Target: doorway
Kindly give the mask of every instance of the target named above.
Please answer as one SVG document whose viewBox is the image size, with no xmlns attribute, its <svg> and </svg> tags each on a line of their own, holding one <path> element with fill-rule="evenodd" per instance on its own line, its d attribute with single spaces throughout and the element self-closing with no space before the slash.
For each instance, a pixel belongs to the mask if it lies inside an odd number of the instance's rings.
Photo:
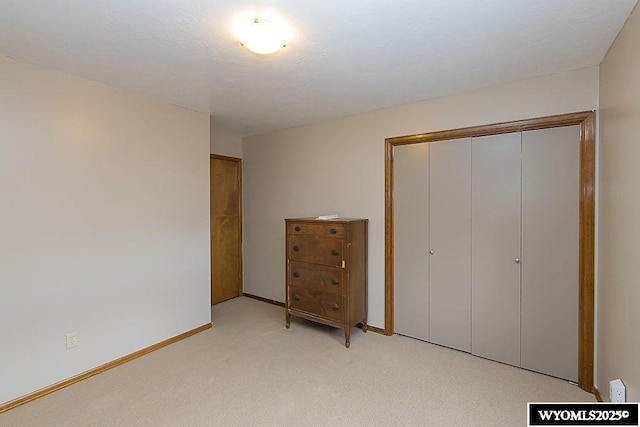
<svg viewBox="0 0 640 427">
<path fill-rule="evenodd" d="M 242 176 L 242 159 L 211 154 L 210 159 L 210 220 L 211 242 L 211 305 L 242 295 Z"/>
</svg>

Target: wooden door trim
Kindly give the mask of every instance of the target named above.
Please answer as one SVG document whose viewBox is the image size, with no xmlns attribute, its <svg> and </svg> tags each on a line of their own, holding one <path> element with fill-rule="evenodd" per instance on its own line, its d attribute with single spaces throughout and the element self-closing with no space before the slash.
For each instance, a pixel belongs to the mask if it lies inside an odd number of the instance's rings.
<svg viewBox="0 0 640 427">
<path fill-rule="evenodd" d="M 240 158 L 233 157 L 215 154 L 211 153 L 210 156 L 210 160 L 215 159 L 236 162 L 238 165 L 238 199 L 239 219 L 238 244 L 240 249 L 239 254 L 239 283 L 238 296 L 243 295 L 243 249 L 243 206 L 242 202 L 243 198 L 242 179 L 243 174 L 242 169 L 242 159 Z M 209 192 L 211 195 L 211 188 Z"/>
<path fill-rule="evenodd" d="M 385 139 L 385 326 L 384 331 L 385 335 L 392 335 L 394 331 L 394 209 L 393 202 L 394 190 L 393 179 L 394 173 L 393 154 L 395 146 L 508 133 L 565 126 L 579 125 L 580 129 L 579 245 L 578 358 L 578 386 L 584 390 L 593 393 L 594 361 L 594 281 L 595 189 L 595 111 L 584 111 L 573 113 L 441 131 L 389 138 Z"/>
<path fill-rule="evenodd" d="M 242 162 L 242 159 L 240 158 L 233 157 L 222 155 L 215 154 L 211 153 L 210 155 L 210 159 L 215 159 L 222 160 L 233 161 L 239 163 L 241 166 Z"/>
</svg>

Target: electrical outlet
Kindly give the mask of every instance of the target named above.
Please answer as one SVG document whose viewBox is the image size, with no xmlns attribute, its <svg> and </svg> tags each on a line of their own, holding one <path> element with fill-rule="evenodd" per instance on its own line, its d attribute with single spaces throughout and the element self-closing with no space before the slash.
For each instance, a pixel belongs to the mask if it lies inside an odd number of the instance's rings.
<svg viewBox="0 0 640 427">
<path fill-rule="evenodd" d="M 70 349 L 77 346 L 78 344 L 77 332 L 71 332 L 66 334 L 66 349 Z"/>
<path fill-rule="evenodd" d="M 626 391 L 625 386 L 620 379 L 616 379 L 609 382 L 609 393 L 610 401 L 618 403 L 619 402 L 626 402 Z"/>
</svg>

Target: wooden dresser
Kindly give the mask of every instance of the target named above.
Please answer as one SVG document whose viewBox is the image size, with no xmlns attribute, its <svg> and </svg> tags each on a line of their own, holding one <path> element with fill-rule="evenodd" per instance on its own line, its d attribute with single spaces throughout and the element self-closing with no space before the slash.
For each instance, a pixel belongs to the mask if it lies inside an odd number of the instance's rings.
<svg viewBox="0 0 640 427">
<path fill-rule="evenodd" d="M 350 346 L 350 328 L 362 322 L 363 331 L 367 331 L 367 219 L 351 219 L 341 218 L 329 220 L 318 220 L 314 218 L 285 219 L 286 225 L 286 327 L 289 328 L 291 315 L 332 326 L 344 329 L 346 348 Z"/>
</svg>

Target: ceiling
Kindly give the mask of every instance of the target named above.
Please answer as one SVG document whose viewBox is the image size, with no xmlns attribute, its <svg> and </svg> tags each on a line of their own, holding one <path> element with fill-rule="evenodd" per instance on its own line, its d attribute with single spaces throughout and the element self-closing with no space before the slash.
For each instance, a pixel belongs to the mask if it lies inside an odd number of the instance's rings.
<svg viewBox="0 0 640 427">
<path fill-rule="evenodd" d="M 600 63 L 635 5 L 637 0 L 252 0 L 1 0 L 0 5 L 0 54 L 166 101 L 214 116 L 214 125 L 243 136 L 268 132 L 537 76 L 590 67 Z M 285 50 L 264 59 L 251 54 L 234 40 L 231 28 L 236 17 L 248 13 L 275 15 L 288 23 L 294 33 Z"/>
</svg>

